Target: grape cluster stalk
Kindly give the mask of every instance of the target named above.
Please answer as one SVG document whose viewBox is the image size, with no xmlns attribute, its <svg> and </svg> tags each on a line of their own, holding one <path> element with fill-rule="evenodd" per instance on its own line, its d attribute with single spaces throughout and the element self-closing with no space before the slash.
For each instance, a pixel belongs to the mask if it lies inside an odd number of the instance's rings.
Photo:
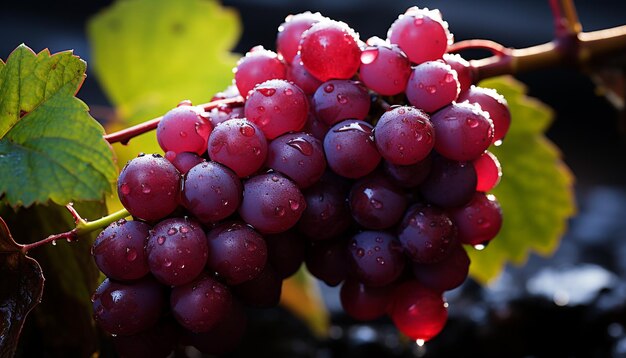
<svg viewBox="0 0 626 358">
<path fill-rule="evenodd" d="M 503 220 L 497 199 L 488 192 L 496 186 L 502 174 L 498 160 L 487 148 L 505 141 L 511 118 L 505 99 L 493 89 L 477 87 L 470 63 L 457 54 L 447 52 L 454 39 L 439 11 L 411 6 L 390 25 L 386 38 L 372 37 L 364 42 L 349 25 L 310 11 L 288 16 L 278 29 L 275 51 L 256 46 L 241 58 L 234 72 L 233 85 L 212 97 L 218 104 L 210 107 L 183 101 L 150 126 L 156 126 L 156 138 L 164 153 L 140 154 L 123 166 L 117 182 L 118 197 L 133 219 L 115 221 L 100 232 L 91 250 L 97 266 L 107 277 L 93 295 L 94 318 L 101 328 L 113 336 L 122 356 L 137 355 L 137 342 L 150 342 L 140 354 L 166 357 L 175 344 L 192 345 L 204 353 L 219 354 L 234 350 L 246 329 L 246 307 L 268 308 L 279 304 L 282 282 L 304 266 L 311 274 L 329 286 L 340 286 L 340 299 L 345 312 L 356 320 L 367 321 L 388 315 L 402 334 L 422 343 L 438 335 L 448 319 L 444 293 L 464 283 L 471 263 L 466 251 L 484 247 L 497 235 Z"/>
</svg>

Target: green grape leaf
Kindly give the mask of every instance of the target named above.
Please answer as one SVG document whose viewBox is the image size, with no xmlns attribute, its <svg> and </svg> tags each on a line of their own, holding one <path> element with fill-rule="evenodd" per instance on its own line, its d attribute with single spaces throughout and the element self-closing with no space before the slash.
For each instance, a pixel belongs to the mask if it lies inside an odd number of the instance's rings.
<svg viewBox="0 0 626 358">
<path fill-rule="evenodd" d="M 557 248 L 566 229 L 568 220 L 576 211 L 576 207 L 573 188 L 574 178 L 569 169 L 561 159 L 561 154 L 557 147 L 545 137 L 544 133 L 553 119 L 553 113 L 548 107 L 535 99 L 526 96 L 526 90 L 522 84 L 511 77 L 499 77 L 480 82 L 481 87 L 493 88 L 505 97 L 508 102 L 512 117 L 510 129 L 501 146 L 488 149 L 500 160 L 503 172 L 502 181 L 492 191 L 501 205 L 503 213 L 503 226 L 497 237 L 482 251 L 468 250 L 471 258 L 470 275 L 481 283 L 487 283 L 497 277 L 507 262 L 519 265 L 523 264 L 531 252 L 549 256 Z"/>
<path fill-rule="evenodd" d="M 99 347 L 99 332 L 92 317 L 93 313 L 90 298 L 100 281 L 100 273 L 90 253 L 91 247 L 98 231 L 79 236 L 77 241 L 69 243 L 64 240 L 58 242 L 54 245 L 46 245 L 32 249 L 28 254 L 40 264 L 45 276 L 45 287 L 41 302 L 32 312 L 20 339 L 19 350 L 23 356 L 37 356 L 44 352 L 48 355 L 57 357 L 70 356 L 90 357 Z M 28 243 L 43 239 L 50 235 L 65 232 L 75 227 L 73 218 L 64 206 L 50 205 L 34 205 L 28 208 L 20 208 L 15 211 L 7 206 L 0 208 L 0 216 L 4 217 L 14 236 Z M 85 219 L 92 220 L 106 215 L 106 208 L 103 202 L 90 202 L 75 202 L 74 207 Z M 51 334 L 37 334 L 32 332 L 50 332 Z M 3 276 L 2 280 L 18 276 Z"/>
<path fill-rule="evenodd" d="M 41 268 L 37 261 L 23 254 L 20 247 L 14 240 L 4 220 L 0 216 L 0 277 L 3 277 L 0 281 L 0 357 L 13 357 L 15 353 L 24 322 L 30 311 L 41 301 L 44 279 Z"/>
<path fill-rule="evenodd" d="M 324 304 L 318 285 L 319 281 L 312 276 L 303 266 L 298 272 L 283 282 L 281 297 L 281 305 L 289 310 L 296 316 L 306 323 L 313 333 L 322 339 L 327 336 L 330 325 L 330 314 Z"/>
<path fill-rule="evenodd" d="M 0 196 L 13 207 L 22 206 L 28 207 L 34 203 L 45 203 L 49 200 L 62 205 L 74 200 L 100 200 L 105 192 L 110 192 L 117 173 L 110 147 L 102 137 L 104 131 L 101 125 L 89 115 L 87 106 L 75 96 L 85 77 L 86 63 L 69 51 L 51 55 L 47 49 L 36 54 L 25 45 L 20 45 L 9 56 L 5 64 L 0 65 L 0 179 Z"/>
<path fill-rule="evenodd" d="M 223 7 L 215 0 L 129 0 L 117 2 L 88 21 L 88 36 L 92 49 L 92 65 L 103 88 L 123 119 L 130 119 L 131 125 L 163 114 L 182 100 L 189 99 L 195 104 L 208 102 L 214 93 L 222 90 L 232 82 L 232 69 L 236 64 L 237 57 L 229 52 L 238 39 L 241 31 L 237 12 Z"/>
</svg>

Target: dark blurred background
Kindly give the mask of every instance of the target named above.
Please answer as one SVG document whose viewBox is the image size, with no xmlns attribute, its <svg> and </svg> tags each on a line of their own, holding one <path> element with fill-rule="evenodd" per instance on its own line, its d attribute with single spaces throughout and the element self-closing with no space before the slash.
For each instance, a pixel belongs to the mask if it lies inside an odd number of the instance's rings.
<svg viewBox="0 0 626 358">
<path fill-rule="evenodd" d="M 449 292 L 450 321 L 442 333 L 422 350 L 404 343 L 388 321 L 382 320 L 367 324 L 357 324 L 343 315 L 338 304 L 337 290 L 322 286 L 333 321 L 330 339 L 322 341 L 314 338 L 303 325 L 281 309 L 256 314 L 245 344 L 235 356 L 341 357 L 470 356 L 500 357 L 626 357 L 626 134 L 623 115 L 601 93 L 587 74 L 576 69 L 560 68 L 540 70 L 515 76 L 528 86 L 529 94 L 555 109 L 555 120 L 546 135 L 561 149 L 564 159 L 576 176 L 576 193 L 579 210 L 555 255 L 549 259 L 532 256 L 525 267 L 509 267 L 491 287 L 482 288 L 470 280 L 460 288 Z M 238 9 L 243 25 L 243 34 L 234 52 L 243 53 L 258 43 L 273 50 L 277 27 L 288 14 L 311 10 L 348 23 L 365 39 L 371 36 L 385 37 L 389 26 L 399 14 L 411 6 L 440 8 L 456 39 L 487 38 L 511 47 L 526 47 L 551 40 L 553 33 L 553 22 L 548 1 L 511 0 L 498 2 L 483 0 L 412 1 L 340 0 L 224 0 L 223 4 Z M 90 55 L 84 27 L 88 18 L 113 1 L 50 1 L 12 0 L 3 3 L 0 9 L 0 58 L 5 59 L 18 44 L 25 43 L 36 51 L 48 48 L 53 52 L 70 49 L 89 63 Z M 575 1 L 585 32 L 626 24 L 626 1 L 620 0 Z M 89 105 L 109 106 L 93 74 L 89 74 L 78 96 Z M 615 68 L 623 77 L 626 67 L 623 57 Z"/>
</svg>

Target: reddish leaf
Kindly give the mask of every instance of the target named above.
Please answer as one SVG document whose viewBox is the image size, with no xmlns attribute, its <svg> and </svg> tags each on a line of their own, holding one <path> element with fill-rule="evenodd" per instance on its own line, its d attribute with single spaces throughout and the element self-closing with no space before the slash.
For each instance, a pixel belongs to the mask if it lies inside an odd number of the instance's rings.
<svg viewBox="0 0 626 358">
<path fill-rule="evenodd" d="M 44 279 L 41 268 L 37 261 L 23 254 L 20 246 L 14 241 L 4 220 L 0 216 L 0 338 L 0 357 L 12 357 L 15 352 L 21 331 L 27 315 L 41 301 Z"/>
</svg>

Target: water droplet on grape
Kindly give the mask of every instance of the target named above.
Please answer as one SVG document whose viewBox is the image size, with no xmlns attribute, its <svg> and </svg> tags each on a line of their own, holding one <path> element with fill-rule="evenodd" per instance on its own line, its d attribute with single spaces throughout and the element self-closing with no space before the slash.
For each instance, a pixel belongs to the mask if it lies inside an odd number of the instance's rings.
<svg viewBox="0 0 626 358">
<path fill-rule="evenodd" d="M 450 83 L 454 81 L 454 77 L 453 74 L 449 73 L 448 73 L 444 76 L 444 80 L 446 83 Z"/>
<path fill-rule="evenodd" d="M 251 125 L 245 124 L 239 128 L 240 133 L 245 136 L 248 137 L 250 137 L 254 135 L 255 133 L 255 129 Z"/>
<path fill-rule="evenodd" d="M 383 203 L 381 201 L 374 199 L 370 199 L 370 203 L 372 207 L 374 207 L 376 209 L 382 209 L 383 207 Z"/>
<path fill-rule="evenodd" d="M 171 236 L 172 235 L 176 234 L 179 231 L 175 228 L 174 227 L 170 228 L 167 232 L 167 234 Z"/>
<path fill-rule="evenodd" d="M 276 89 L 272 88 L 257 88 L 257 91 L 267 97 L 270 97 L 274 95 L 276 91 Z"/>
<path fill-rule="evenodd" d="M 361 248 L 358 248 L 356 251 L 357 256 L 361 258 L 362 257 L 365 255 L 365 251 Z"/>
<path fill-rule="evenodd" d="M 257 109 L 257 111 L 262 113 L 265 112 L 265 107 L 263 106 L 258 106 Z"/>
<path fill-rule="evenodd" d="M 339 94 L 335 97 L 337 97 L 337 101 L 341 104 L 345 104 L 348 103 L 348 98 L 346 96 Z"/>
<path fill-rule="evenodd" d="M 131 262 L 137 259 L 138 254 L 137 253 L 136 249 L 132 248 L 127 248 L 126 251 L 126 257 L 127 261 Z"/>
<path fill-rule="evenodd" d="M 57 244 L 56 240 L 54 240 L 50 243 L 54 246 L 58 245 Z"/>
<path fill-rule="evenodd" d="M 164 244 L 164 243 L 166 240 L 165 236 L 159 236 L 157 239 L 157 243 L 160 245 Z"/>
<path fill-rule="evenodd" d="M 179 134 L 181 138 L 185 138 L 187 137 L 187 133 L 184 131 L 180 131 Z"/>
<path fill-rule="evenodd" d="M 359 131 L 368 135 L 370 135 L 371 131 L 371 128 L 366 125 L 366 124 L 358 122 L 351 122 L 353 123 L 346 124 L 332 131 L 337 133 L 341 132 L 350 131 Z"/>
<path fill-rule="evenodd" d="M 378 48 L 368 48 L 361 53 L 361 63 L 365 64 L 369 64 L 376 60 L 379 54 L 379 52 Z"/>
<path fill-rule="evenodd" d="M 290 139 L 287 143 L 287 145 L 296 149 L 302 153 L 304 155 L 308 156 L 312 155 L 313 151 L 313 147 L 305 138 L 299 137 L 295 137 L 297 138 Z"/>
<path fill-rule="evenodd" d="M 272 176 L 271 179 L 273 182 L 278 182 L 279 180 L 280 179 L 276 176 Z"/>
<path fill-rule="evenodd" d="M 330 84 L 329 84 L 325 86 L 324 89 L 325 92 L 330 93 L 334 91 L 334 85 Z"/>
<path fill-rule="evenodd" d="M 293 90 L 289 88 L 287 88 L 282 92 L 286 95 L 289 96 L 293 94 Z"/>
<path fill-rule="evenodd" d="M 171 267 L 172 263 L 169 259 L 165 259 L 163 263 L 165 267 Z"/>
<path fill-rule="evenodd" d="M 377 257 L 376 260 L 377 263 L 381 265 L 384 265 L 385 263 L 385 262 L 383 258 L 384 257 Z"/>
<path fill-rule="evenodd" d="M 253 147 L 252 150 L 253 154 L 258 156 L 259 154 L 260 156 L 261 151 L 259 147 Z"/>
<path fill-rule="evenodd" d="M 433 94 L 437 92 L 436 86 L 426 86 L 426 90 L 429 94 Z"/>
<path fill-rule="evenodd" d="M 479 124 L 478 120 L 476 118 L 468 117 L 466 119 L 466 124 L 471 128 L 476 128 Z"/>
<path fill-rule="evenodd" d="M 289 199 L 289 205 L 291 210 L 293 211 L 297 211 L 300 207 L 300 203 L 296 200 Z"/>
<path fill-rule="evenodd" d="M 282 206 L 276 206 L 274 210 L 274 214 L 279 217 L 281 217 L 285 215 L 285 208 Z"/>
<path fill-rule="evenodd" d="M 419 16 L 414 19 L 414 23 L 416 26 L 420 26 L 424 23 L 424 19 L 423 16 Z"/>
</svg>

